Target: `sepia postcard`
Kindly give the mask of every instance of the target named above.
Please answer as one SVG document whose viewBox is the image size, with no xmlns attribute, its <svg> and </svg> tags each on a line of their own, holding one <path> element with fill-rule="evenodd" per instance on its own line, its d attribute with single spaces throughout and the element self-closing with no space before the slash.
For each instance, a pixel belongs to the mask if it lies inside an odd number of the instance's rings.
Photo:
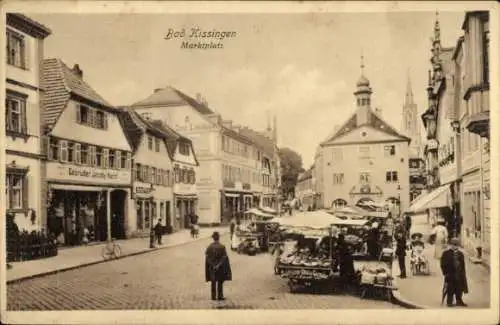
<svg viewBox="0 0 500 325">
<path fill-rule="evenodd" d="M 499 323 L 498 284 L 498 194 L 499 10 L 497 2 L 338 2 L 78 1 L 1 1 L 2 24 L 1 85 L 0 191 L 1 322 L 8 324 L 493 324 Z"/>
</svg>

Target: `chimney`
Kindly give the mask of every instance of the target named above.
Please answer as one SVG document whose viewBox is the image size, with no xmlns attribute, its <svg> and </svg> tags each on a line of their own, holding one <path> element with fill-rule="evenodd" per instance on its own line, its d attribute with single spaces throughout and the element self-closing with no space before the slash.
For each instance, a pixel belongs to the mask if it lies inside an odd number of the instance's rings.
<svg viewBox="0 0 500 325">
<path fill-rule="evenodd" d="M 155 90 L 154 88 L 154 93 L 156 93 L 164 89 L 162 88 L 156 88 Z"/>
<path fill-rule="evenodd" d="M 80 68 L 78 64 L 75 64 L 73 68 L 72 67 L 72 72 L 80 78 L 82 79 L 83 77 L 83 72 Z"/>
<path fill-rule="evenodd" d="M 201 94 L 200 93 L 196 93 L 196 100 L 198 103 L 202 103 L 203 99 Z"/>
<path fill-rule="evenodd" d="M 379 108 L 375 108 L 375 112 L 377 116 L 382 117 L 382 110 Z"/>
</svg>

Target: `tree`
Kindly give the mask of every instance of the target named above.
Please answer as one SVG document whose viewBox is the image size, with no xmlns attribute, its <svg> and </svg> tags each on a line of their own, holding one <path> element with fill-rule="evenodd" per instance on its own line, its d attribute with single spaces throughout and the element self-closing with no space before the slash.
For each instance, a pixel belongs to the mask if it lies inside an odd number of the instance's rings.
<svg viewBox="0 0 500 325">
<path fill-rule="evenodd" d="M 304 172 L 302 165 L 302 157 L 298 153 L 293 150 L 289 148 L 280 148 L 279 153 L 281 169 L 282 194 L 286 197 L 290 194 L 295 195 L 295 187 L 297 183 L 297 178 L 300 173 Z"/>
</svg>

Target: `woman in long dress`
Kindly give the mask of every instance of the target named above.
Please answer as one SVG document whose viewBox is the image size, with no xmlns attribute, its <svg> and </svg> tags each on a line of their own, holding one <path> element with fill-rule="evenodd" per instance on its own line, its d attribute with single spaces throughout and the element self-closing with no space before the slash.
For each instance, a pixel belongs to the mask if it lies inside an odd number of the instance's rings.
<svg viewBox="0 0 500 325">
<path fill-rule="evenodd" d="M 443 222 L 439 221 L 434 229 L 433 229 L 431 234 L 435 236 L 435 250 L 434 257 L 439 260 L 441 257 L 443 252 L 446 248 L 447 241 L 448 237 L 448 233 L 447 229 L 444 225 Z"/>
</svg>

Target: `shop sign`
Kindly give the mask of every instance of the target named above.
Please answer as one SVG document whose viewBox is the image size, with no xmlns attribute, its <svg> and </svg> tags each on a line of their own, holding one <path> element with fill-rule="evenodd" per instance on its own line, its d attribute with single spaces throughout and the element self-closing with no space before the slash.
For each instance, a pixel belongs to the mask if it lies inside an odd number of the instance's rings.
<svg viewBox="0 0 500 325">
<path fill-rule="evenodd" d="M 154 190 L 150 187 L 144 187 L 139 186 L 135 187 L 135 193 L 140 194 L 149 194 Z"/>
<path fill-rule="evenodd" d="M 52 179 L 72 181 L 79 181 L 112 184 L 130 184 L 131 180 L 131 174 L 130 170 L 113 170 L 94 167 L 68 165 L 55 162 L 47 162 L 47 178 Z"/>
<path fill-rule="evenodd" d="M 194 194 L 196 191 L 196 189 L 194 185 L 190 184 L 174 184 L 174 193 L 179 194 Z"/>
</svg>

